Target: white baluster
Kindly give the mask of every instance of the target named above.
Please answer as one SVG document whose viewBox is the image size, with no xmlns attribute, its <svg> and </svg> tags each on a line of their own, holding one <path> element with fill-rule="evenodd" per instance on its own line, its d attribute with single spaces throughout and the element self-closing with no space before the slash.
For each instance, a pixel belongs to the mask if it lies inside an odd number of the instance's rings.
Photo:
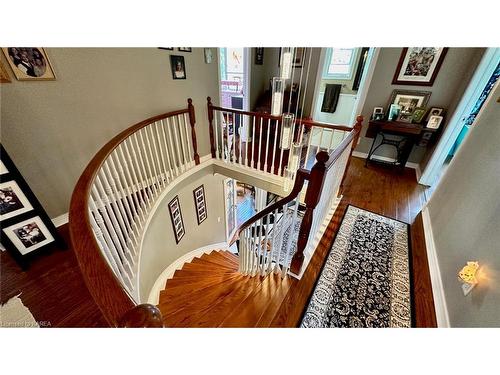
<svg viewBox="0 0 500 375">
<path fill-rule="evenodd" d="M 257 169 L 260 170 L 261 164 L 261 158 L 262 140 L 262 133 L 263 123 L 263 119 L 261 116 L 260 121 L 259 137 L 258 148 L 258 154 Z"/>
<path fill-rule="evenodd" d="M 219 146 L 219 125 L 218 116 L 219 112 L 215 110 L 213 111 L 214 115 L 213 119 L 214 123 L 214 133 L 215 141 L 215 156 L 218 160 L 219 159 L 221 158 Z"/>
<path fill-rule="evenodd" d="M 172 126 L 169 118 L 166 118 L 166 127 L 168 135 L 171 154 L 171 158 L 174 168 L 176 178 L 179 174 L 178 162 L 176 149 L 174 145 L 172 134 Z"/>
<path fill-rule="evenodd" d="M 254 166 L 254 162 L 255 144 L 255 123 L 256 118 L 254 115 L 253 119 L 252 132 L 252 147 L 251 160 L 251 164 L 250 166 L 253 170 Z"/>
<path fill-rule="evenodd" d="M 267 126 L 267 134 L 266 141 L 265 152 L 264 171 L 267 172 L 268 172 L 268 162 L 269 144 L 269 138 L 271 130 L 271 126 L 270 119 L 268 119 Z"/>
<path fill-rule="evenodd" d="M 187 120 L 187 115 L 185 112 L 183 115 L 183 123 L 186 136 L 187 151 L 188 157 L 188 166 L 191 167 L 194 165 L 194 153 L 192 149 L 192 145 L 191 129 L 190 124 Z"/>
<path fill-rule="evenodd" d="M 243 125 L 242 118 L 242 114 L 239 114 L 239 120 L 240 118 L 238 131 L 239 147 L 239 160 L 238 160 L 240 165 L 243 165 L 242 160 L 242 133 Z M 236 117 L 236 112 L 235 115 Z"/>
<path fill-rule="evenodd" d="M 277 141 L 278 129 L 278 122 L 276 119 L 274 125 L 275 125 L 275 129 L 273 145 L 272 162 L 271 169 L 271 173 L 274 174 L 275 174 L 275 162 Z M 278 165 L 278 169 L 279 171 L 279 167 Z"/>
</svg>

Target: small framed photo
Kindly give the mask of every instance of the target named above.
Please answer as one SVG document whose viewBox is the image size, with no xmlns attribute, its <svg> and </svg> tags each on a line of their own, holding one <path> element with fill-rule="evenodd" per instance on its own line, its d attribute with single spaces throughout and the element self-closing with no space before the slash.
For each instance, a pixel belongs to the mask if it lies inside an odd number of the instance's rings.
<svg viewBox="0 0 500 375">
<path fill-rule="evenodd" d="M 211 64 L 213 60 L 213 52 L 211 48 L 204 48 L 204 59 L 206 64 Z"/>
<path fill-rule="evenodd" d="M 28 199 L 24 194 L 19 186 L 16 181 L 12 180 L 11 181 L 5 182 L 0 183 L 0 221 L 3 221 L 29 211 L 33 210 L 33 207 L 30 203 Z"/>
<path fill-rule="evenodd" d="M 177 244 L 183 237 L 185 233 L 185 229 L 184 225 L 178 196 L 175 196 L 169 203 L 168 205 L 172 223 L 175 238 Z"/>
<path fill-rule="evenodd" d="M 448 49 L 449 48 L 437 47 L 412 47 L 410 48 L 403 48 L 393 79 L 392 83 L 395 84 L 409 85 L 432 86 L 441 66 Z"/>
<path fill-rule="evenodd" d="M 426 128 L 437 129 L 438 129 L 443 119 L 443 117 L 441 116 L 431 116 L 428 121 L 426 126 L 428 127 Z"/>
<path fill-rule="evenodd" d="M 42 80 L 55 80 L 56 77 L 44 48 L 31 48 L 10 47 L 6 48 L 2 48 L 5 56 L 17 80 L 23 81 Z"/>
<path fill-rule="evenodd" d="M 185 66 L 184 57 L 183 56 L 175 55 L 170 55 L 171 66 L 172 74 L 173 79 L 186 79 L 186 70 Z"/>
<path fill-rule="evenodd" d="M 412 122 L 412 115 L 410 112 L 409 114 L 405 113 L 400 113 L 397 118 L 397 121 L 401 122 L 410 123 Z"/>
<path fill-rule="evenodd" d="M 412 115 L 412 122 L 417 124 L 421 123 L 426 112 L 426 109 L 423 107 L 417 107 L 419 108 L 415 108 Z"/>
<path fill-rule="evenodd" d="M 373 111 L 372 118 L 375 120 L 377 120 L 377 117 L 381 117 L 378 115 L 382 115 L 382 119 L 384 115 L 384 108 L 382 107 L 375 107 Z"/>
<path fill-rule="evenodd" d="M 264 52 L 264 48 L 262 47 L 257 47 L 259 48 L 255 48 L 255 62 L 254 60 L 255 65 L 263 65 Z"/>
<path fill-rule="evenodd" d="M 399 115 L 401 108 L 398 104 L 391 104 L 389 108 L 388 115 L 388 121 L 391 121 L 396 120 Z"/>
<path fill-rule="evenodd" d="M 192 52 L 192 48 L 190 47 L 179 47 L 178 50 L 182 52 Z"/>
<path fill-rule="evenodd" d="M 8 239 L 18 250 L 23 255 L 24 255 L 42 247 L 55 241 L 52 235 L 39 216 L 35 216 L 35 217 L 22 221 L 2 229 L 2 232 L 6 235 Z"/>
<path fill-rule="evenodd" d="M 431 116 L 441 116 L 444 110 L 443 108 L 435 107 L 431 107 L 427 115 L 426 121 L 429 121 Z"/>
<path fill-rule="evenodd" d="M 195 203 L 196 212 L 198 223 L 199 226 L 207 217 L 206 203 L 205 196 L 204 185 L 201 185 L 193 191 L 193 192 Z"/>
</svg>

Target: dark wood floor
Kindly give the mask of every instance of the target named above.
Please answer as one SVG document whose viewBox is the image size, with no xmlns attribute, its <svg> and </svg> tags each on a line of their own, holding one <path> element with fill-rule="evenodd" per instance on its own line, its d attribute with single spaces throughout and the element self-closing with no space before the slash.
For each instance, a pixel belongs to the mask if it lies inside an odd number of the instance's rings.
<svg viewBox="0 0 500 375">
<path fill-rule="evenodd" d="M 28 270 L 24 272 L 7 252 L 1 252 L 0 259 L 1 266 L 0 303 L 5 303 L 12 297 L 20 293 L 21 300 L 30 310 L 34 317 L 41 327 L 106 327 L 107 324 L 99 309 L 90 295 L 84 282 L 73 249 L 65 250 L 53 249 L 49 253 L 41 254 L 33 260 Z M 63 225 L 59 230 L 66 242 L 69 243 L 69 235 L 67 225 Z"/>
<path fill-rule="evenodd" d="M 328 253 L 346 207 L 350 204 L 409 223 L 411 227 L 411 237 L 414 289 L 415 319 L 417 327 L 436 327 L 436 321 L 426 254 L 422 220 L 420 213 L 424 200 L 423 188 L 417 184 L 414 169 L 405 169 L 401 174 L 381 166 L 364 167 L 364 161 L 353 157 L 345 184 L 344 197 L 301 281 L 289 279 L 286 287 L 274 294 L 273 300 L 267 302 L 268 306 L 258 320 L 258 326 L 287 327 L 297 326 L 300 322 L 303 312 Z M 32 312 L 36 320 L 47 322 L 56 327 L 91 327 L 106 326 L 105 321 L 86 288 L 84 283 L 73 250 L 63 251 L 56 250 L 35 260 L 28 271 L 23 272 L 11 258 L 8 253 L 1 252 L 1 282 L 0 299 L 2 303 L 20 292 L 22 301 Z M 63 225 L 60 229 L 64 239 L 68 240 L 67 228 Z M 247 316 L 251 319 L 251 310 Z"/>
</svg>

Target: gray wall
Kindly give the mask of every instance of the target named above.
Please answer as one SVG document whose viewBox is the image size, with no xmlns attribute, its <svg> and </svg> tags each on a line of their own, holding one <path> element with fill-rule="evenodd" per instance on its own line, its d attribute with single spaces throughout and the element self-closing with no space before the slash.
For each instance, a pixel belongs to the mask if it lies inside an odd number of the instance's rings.
<svg viewBox="0 0 500 375">
<path fill-rule="evenodd" d="M 214 60 L 211 64 L 204 64 L 203 48 L 194 48 L 192 53 L 161 50 L 154 48 L 48 48 L 47 51 L 57 77 L 56 81 L 21 82 L 14 79 L 11 84 L 1 84 L 1 141 L 50 216 L 55 217 L 68 211 L 70 196 L 78 178 L 86 165 L 98 150 L 118 132 L 148 117 L 187 106 L 187 98 L 192 96 L 196 111 L 198 144 L 200 156 L 210 152 L 206 107 L 206 97 L 211 96 L 218 103 L 217 53 L 213 50 Z M 169 54 L 184 55 L 187 75 L 187 80 L 172 80 Z"/>
<path fill-rule="evenodd" d="M 218 175 L 212 176 L 213 168 L 207 167 L 180 184 L 175 190 L 164 197 L 159 207 L 153 215 L 149 226 L 144 236 L 140 264 L 140 297 L 142 302 L 146 302 L 150 291 L 159 275 L 173 262 L 180 257 L 198 248 L 211 244 L 226 241 L 225 222 L 225 207 L 223 189 L 224 176 Z M 174 196 L 178 194 L 186 235 L 176 244 L 169 211 L 168 204 Z M 204 183 L 207 208 L 207 219 L 199 225 L 196 218 L 193 194 L 193 190 Z"/>
<path fill-rule="evenodd" d="M 447 112 L 445 121 L 449 119 L 466 87 L 463 83 L 469 81 L 478 62 L 478 58 L 483 52 L 484 48 L 453 48 L 449 49 L 432 87 L 422 86 L 395 85 L 391 83 L 403 48 L 381 48 L 367 96 L 362 111 L 365 120 L 360 141 L 356 151 L 368 153 L 373 139 L 364 137 L 374 107 L 380 106 L 387 109 L 392 91 L 396 89 L 419 90 L 432 92 L 429 102 L 428 107 L 435 106 L 445 108 Z M 426 148 L 416 146 L 409 158 L 409 162 L 420 163 L 426 152 Z M 392 147 L 378 149 L 377 154 L 394 158 L 395 153 Z"/>
<path fill-rule="evenodd" d="M 428 203 L 428 207 L 451 326 L 456 327 L 500 327 L 500 176 L 500 103 L 496 102 L 500 95 L 500 86 L 498 82 L 496 88 L 485 108 L 457 153 Z M 484 276 L 478 285 L 467 297 L 463 296 L 457 274 L 468 260 L 477 260 L 484 269 Z"/>
</svg>

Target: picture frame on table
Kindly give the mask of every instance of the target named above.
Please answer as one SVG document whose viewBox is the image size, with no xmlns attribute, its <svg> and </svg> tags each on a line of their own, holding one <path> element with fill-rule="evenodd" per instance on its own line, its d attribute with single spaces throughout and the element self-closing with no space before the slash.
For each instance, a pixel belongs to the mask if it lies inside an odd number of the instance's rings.
<svg viewBox="0 0 500 375">
<path fill-rule="evenodd" d="M 185 65 L 184 56 L 176 55 L 170 55 L 171 68 L 172 72 L 172 76 L 174 80 L 185 79 L 186 79 L 186 69 Z"/>
<path fill-rule="evenodd" d="M 428 112 L 426 117 L 426 121 L 429 121 L 430 117 L 433 116 L 441 116 L 444 110 L 444 108 L 436 107 L 431 107 Z"/>
<path fill-rule="evenodd" d="M 440 126 L 443 120 L 443 116 L 438 116 L 434 115 L 430 117 L 426 125 L 427 128 L 434 129 L 438 129 Z"/>
<path fill-rule="evenodd" d="M 438 47 L 412 47 L 408 48 L 403 48 L 393 79 L 392 84 L 427 86 L 432 86 L 435 80 L 448 50 L 448 48 Z"/>
<path fill-rule="evenodd" d="M 375 120 L 383 119 L 384 115 L 384 108 L 382 107 L 374 107 L 372 115 L 372 119 Z"/>
<path fill-rule="evenodd" d="M 207 219 L 207 214 L 206 203 L 204 185 L 200 185 L 199 187 L 194 190 L 193 191 L 196 213 L 198 224 L 199 225 L 204 221 Z"/>
<path fill-rule="evenodd" d="M 15 165 L 2 145 L 0 147 L 0 243 L 4 246 L 23 269 L 27 268 L 32 257 L 55 246 L 60 249 L 66 249 L 64 241 L 51 220 Z"/>
<path fill-rule="evenodd" d="M 185 229 L 180 205 L 178 196 L 175 196 L 168 204 L 169 211 L 171 218 L 174 235 L 177 245 L 185 235 Z"/>
<path fill-rule="evenodd" d="M 411 123 L 412 121 L 412 113 L 400 113 L 397 118 L 397 121 L 407 123 Z"/>
<path fill-rule="evenodd" d="M 47 54 L 44 48 L 36 47 L 32 48 L 16 47 L 2 47 L 3 52 L 17 80 L 24 81 L 56 80 L 55 74 Z"/>
<path fill-rule="evenodd" d="M 389 102 L 389 106 L 395 104 L 400 106 L 400 112 L 404 114 L 411 114 L 417 108 L 426 107 L 432 93 L 428 91 L 402 90 L 396 89 L 392 93 Z"/>
<path fill-rule="evenodd" d="M 424 107 L 418 107 L 414 109 L 412 116 L 412 122 L 417 124 L 421 123 L 424 117 L 426 112 L 426 108 Z"/>
<path fill-rule="evenodd" d="M 387 120 L 390 121 L 396 120 L 401 110 L 400 106 L 397 104 L 391 104 L 389 107 L 388 111 L 388 115 Z"/>
</svg>

